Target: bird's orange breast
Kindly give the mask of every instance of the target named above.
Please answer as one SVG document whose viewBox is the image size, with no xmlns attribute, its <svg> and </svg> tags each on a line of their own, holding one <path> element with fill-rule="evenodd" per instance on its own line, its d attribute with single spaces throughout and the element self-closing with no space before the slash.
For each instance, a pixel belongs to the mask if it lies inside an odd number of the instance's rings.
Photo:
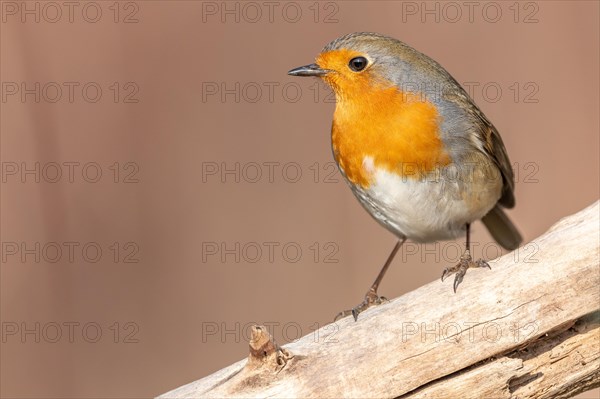
<svg viewBox="0 0 600 399">
<path fill-rule="evenodd" d="M 373 172 L 368 170 L 363 166 L 364 157 L 372 157 L 374 168 L 381 168 L 408 178 L 418 178 L 439 167 L 449 164 L 451 160 L 445 151 L 440 135 L 440 117 L 434 105 L 414 94 L 401 92 L 395 85 L 390 87 L 373 87 L 357 92 L 353 95 L 338 98 L 332 126 L 332 145 L 336 160 L 348 179 L 353 183 L 365 188 L 369 187 Z"/>
</svg>

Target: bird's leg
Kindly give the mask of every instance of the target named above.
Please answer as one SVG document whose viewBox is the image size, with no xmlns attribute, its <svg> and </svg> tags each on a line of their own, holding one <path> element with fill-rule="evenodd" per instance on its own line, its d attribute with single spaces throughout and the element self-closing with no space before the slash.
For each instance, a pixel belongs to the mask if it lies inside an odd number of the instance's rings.
<svg viewBox="0 0 600 399">
<path fill-rule="evenodd" d="M 387 260 L 378 275 L 374 282 L 366 294 L 364 301 L 352 309 L 343 311 L 337 314 L 334 321 L 352 314 L 355 321 L 357 320 L 359 314 L 371 306 L 378 305 L 388 300 L 386 298 L 378 295 L 377 292 L 379 286 L 385 274 L 396 254 L 406 240 L 406 237 L 402 237 L 395 245 Z"/>
<path fill-rule="evenodd" d="M 466 248 L 457 265 L 451 267 L 447 267 L 443 272 L 441 279 L 443 282 L 446 277 L 456 273 L 456 274 L 453 286 L 454 292 L 456 293 L 458 285 L 462 282 L 468 268 L 481 267 L 486 267 L 492 269 L 487 262 L 482 259 L 476 260 L 478 261 L 473 261 L 470 252 L 470 225 L 468 222 L 466 225 Z"/>
</svg>

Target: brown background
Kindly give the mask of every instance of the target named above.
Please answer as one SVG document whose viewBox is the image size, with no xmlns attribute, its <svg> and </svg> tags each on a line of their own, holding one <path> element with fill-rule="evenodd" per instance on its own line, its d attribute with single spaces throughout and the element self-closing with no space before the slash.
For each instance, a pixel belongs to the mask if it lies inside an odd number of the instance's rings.
<svg viewBox="0 0 600 399">
<path fill-rule="evenodd" d="M 477 82 L 473 97 L 501 133 L 517 173 L 517 206 L 510 214 L 528 241 L 561 218 L 599 199 L 599 21 L 598 1 L 479 2 L 469 22 L 469 9 L 459 1 L 461 16 L 446 3 L 426 3 L 437 14 L 426 14 L 421 2 L 276 2 L 272 16 L 261 2 L 248 6 L 230 1 L 226 6 L 236 14 L 210 14 L 223 11 L 222 3 L 140 1 L 120 4 L 116 23 L 113 2 L 94 3 L 103 12 L 98 22 L 88 22 L 82 15 L 84 3 L 78 3 L 70 23 L 67 8 L 60 19 L 44 2 L 27 2 L 29 8 L 39 7 L 40 21 L 26 14 L 22 23 L 22 3 L 2 2 L 1 79 L 1 157 L 4 171 L 1 196 L 1 312 L 4 334 L 1 353 L 1 393 L 3 397 L 133 398 L 153 396 L 216 371 L 247 354 L 244 330 L 251 322 L 269 323 L 280 343 L 308 333 L 332 320 L 335 313 L 359 302 L 394 243 L 394 237 L 367 216 L 336 173 L 331 183 L 330 126 L 333 107 L 326 90 L 313 80 L 287 77 L 287 69 L 311 62 L 324 44 L 348 31 L 375 31 L 399 38 L 438 60 L 461 82 Z M 380 291 L 392 298 L 438 278 L 444 267 L 457 260 L 457 242 L 399 255 Z M 239 257 L 203 254 L 203 246 L 240 244 Z M 481 256 L 489 236 L 480 223 L 474 226 L 475 256 Z M 234 168 L 237 162 L 242 173 L 238 183 L 235 175 L 202 175 L 212 166 Z M 93 82 L 86 94 L 94 97 L 93 83 L 103 90 L 97 103 L 83 97 L 82 86 Z M 39 81 L 39 104 L 32 93 L 21 98 L 21 83 L 33 89 Z M 236 94 L 208 95 L 207 90 L 224 84 Z M 33 253 L 22 258 L 10 251 L 23 242 Z M 40 183 L 34 175 L 19 175 L 22 168 L 40 167 Z M 72 103 L 64 82 L 77 82 Z M 65 162 L 78 162 L 72 183 Z M 95 244 L 103 250 L 98 262 L 90 262 Z M 65 242 L 77 242 L 72 262 Z M 63 175 L 57 183 L 50 182 L 61 163 Z M 55 244 L 63 248 L 62 256 L 53 263 Z M 63 97 L 54 104 L 56 85 L 63 88 Z M 95 8 L 86 8 L 85 18 L 95 19 Z M 103 176 L 94 184 L 95 168 L 98 164 Z M 292 262 L 297 246 L 303 251 L 298 262 Z M 496 249 L 488 247 L 483 255 L 495 257 Z M 254 264 L 258 244 L 263 251 Z M 82 177 L 82 165 L 92 163 Z"/>
</svg>

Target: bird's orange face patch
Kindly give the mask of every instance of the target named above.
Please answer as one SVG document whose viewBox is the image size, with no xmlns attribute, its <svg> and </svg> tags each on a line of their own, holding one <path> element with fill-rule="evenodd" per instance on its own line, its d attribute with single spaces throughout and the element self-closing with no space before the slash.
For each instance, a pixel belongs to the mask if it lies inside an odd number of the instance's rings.
<svg viewBox="0 0 600 399">
<path fill-rule="evenodd" d="M 364 71 L 359 72 L 355 72 L 350 69 L 348 65 L 350 60 L 356 57 L 363 56 L 367 58 L 365 54 L 353 50 L 343 49 L 321 53 L 317 58 L 316 62 L 321 68 L 334 71 L 322 77 L 332 88 L 336 93 L 336 95 L 349 95 L 354 92 L 359 92 L 367 89 L 372 85 L 374 78 L 367 67 Z"/>
<path fill-rule="evenodd" d="M 359 56 L 368 56 L 352 50 L 341 49 L 322 53 L 316 60 L 319 67 L 333 71 L 322 78 L 332 87 L 336 95 L 336 109 L 334 114 L 332 132 L 332 144 L 336 160 L 350 181 L 364 188 L 370 187 L 372 172 L 363 165 L 365 157 L 372 157 L 374 168 L 381 168 L 407 178 L 419 178 L 438 167 L 450 164 L 450 158 L 443 148 L 443 143 L 440 137 L 440 117 L 434 105 L 418 94 L 403 92 L 393 83 L 378 75 L 368 67 L 360 72 L 354 72 L 348 66 L 349 59 Z"/>
</svg>

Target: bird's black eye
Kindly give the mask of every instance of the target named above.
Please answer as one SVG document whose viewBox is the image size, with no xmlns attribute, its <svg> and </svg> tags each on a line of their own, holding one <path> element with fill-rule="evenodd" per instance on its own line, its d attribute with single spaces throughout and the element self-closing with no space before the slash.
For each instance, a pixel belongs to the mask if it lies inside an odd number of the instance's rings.
<svg viewBox="0 0 600 399">
<path fill-rule="evenodd" d="M 354 71 L 357 72 L 361 71 L 367 66 L 368 62 L 366 58 L 361 56 L 354 58 L 350 60 L 349 64 L 349 68 Z"/>
</svg>

